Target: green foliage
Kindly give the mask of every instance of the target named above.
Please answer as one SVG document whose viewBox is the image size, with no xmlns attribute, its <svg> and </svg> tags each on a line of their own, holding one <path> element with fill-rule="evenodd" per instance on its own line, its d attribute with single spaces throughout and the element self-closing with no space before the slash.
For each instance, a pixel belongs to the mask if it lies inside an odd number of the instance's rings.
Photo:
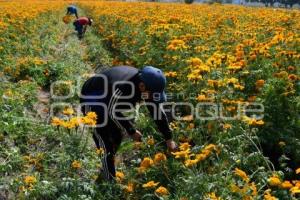
<svg viewBox="0 0 300 200">
<path fill-rule="evenodd" d="M 187 4 L 191 4 L 195 1 L 193 0 L 185 0 L 183 1 Z"/>
</svg>

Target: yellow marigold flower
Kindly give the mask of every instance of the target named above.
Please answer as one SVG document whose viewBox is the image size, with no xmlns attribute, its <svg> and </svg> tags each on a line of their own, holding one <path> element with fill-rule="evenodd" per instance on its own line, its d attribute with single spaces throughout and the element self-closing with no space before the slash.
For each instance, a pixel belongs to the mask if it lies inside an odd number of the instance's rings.
<svg viewBox="0 0 300 200">
<path fill-rule="evenodd" d="M 163 74 L 167 77 L 173 78 L 177 77 L 177 72 L 169 71 L 171 72 L 166 72 Z"/>
<path fill-rule="evenodd" d="M 208 144 L 210 145 L 205 146 L 204 150 L 208 150 L 211 151 L 216 149 L 216 145 L 212 144 Z"/>
<path fill-rule="evenodd" d="M 143 188 L 151 188 L 156 187 L 159 183 L 160 182 L 155 183 L 154 181 L 150 181 L 142 185 Z"/>
<path fill-rule="evenodd" d="M 203 64 L 202 60 L 198 58 L 192 58 L 187 61 L 194 67 L 198 66 L 202 64 Z"/>
<path fill-rule="evenodd" d="M 264 125 L 264 121 L 262 120 L 256 120 L 254 123 L 254 125 Z"/>
<path fill-rule="evenodd" d="M 19 189 L 22 193 L 23 192 L 27 189 L 23 186 L 20 186 Z"/>
<path fill-rule="evenodd" d="M 168 47 L 167 45 L 167 50 L 177 50 L 186 49 L 187 47 L 184 41 L 183 40 L 175 39 L 170 41 Z"/>
<path fill-rule="evenodd" d="M 139 169 L 138 167 L 138 172 L 141 173 L 145 172 L 146 170 L 154 164 L 154 162 L 151 158 L 147 157 L 145 157 L 141 163 Z"/>
<path fill-rule="evenodd" d="M 123 172 L 117 171 L 116 174 L 116 178 L 117 182 L 121 182 L 123 180 L 125 176 Z"/>
<path fill-rule="evenodd" d="M 191 149 L 187 149 L 187 150 L 175 152 L 171 152 L 171 154 L 175 156 L 175 158 L 187 158 L 189 156 L 190 150 Z"/>
<path fill-rule="evenodd" d="M 240 90 L 244 90 L 245 87 L 239 84 L 234 84 L 234 88 Z"/>
<path fill-rule="evenodd" d="M 190 167 L 195 165 L 200 161 L 197 159 L 187 159 L 184 164 L 186 167 Z"/>
<path fill-rule="evenodd" d="M 142 162 L 141 161 L 140 167 L 146 168 L 146 169 L 150 167 L 154 164 L 153 160 L 149 157 L 145 157 Z"/>
<path fill-rule="evenodd" d="M 155 141 L 153 137 L 149 137 L 147 140 L 147 144 L 151 146 L 154 145 Z"/>
<path fill-rule="evenodd" d="M 228 130 L 226 129 L 231 129 L 232 125 L 231 127 L 231 124 L 227 124 L 227 123 L 223 125 L 223 129 Z"/>
<path fill-rule="evenodd" d="M 105 152 L 103 148 L 97 148 L 96 150 L 96 154 L 99 155 L 103 155 Z"/>
<path fill-rule="evenodd" d="M 268 179 L 268 181 L 269 185 L 274 186 L 280 186 L 281 185 L 281 181 L 278 177 L 273 175 L 273 176 Z"/>
<path fill-rule="evenodd" d="M 214 80 L 210 79 L 207 81 L 208 86 L 215 87 L 219 87 L 217 86 L 221 85 L 218 80 Z"/>
<path fill-rule="evenodd" d="M 77 160 L 74 160 L 71 165 L 72 168 L 75 169 L 80 169 L 81 167 L 81 162 Z"/>
<path fill-rule="evenodd" d="M 203 101 L 207 100 L 206 96 L 202 94 L 200 95 L 198 95 L 196 99 L 198 101 Z"/>
<path fill-rule="evenodd" d="M 61 126 L 63 124 L 63 120 L 62 120 L 57 117 L 53 117 L 51 121 L 51 125 L 56 126 Z"/>
<path fill-rule="evenodd" d="M 41 59 L 37 57 L 36 57 L 34 58 L 33 59 L 33 63 L 37 65 L 41 65 L 47 63 Z"/>
<path fill-rule="evenodd" d="M 300 168 L 299 168 L 297 169 L 296 170 L 296 174 L 300 174 Z"/>
<path fill-rule="evenodd" d="M 71 118 L 69 122 L 72 126 L 77 127 L 79 126 L 82 121 L 82 118 L 80 117 L 74 117 L 72 118 Z"/>
<path fill-rule="evenodd" d="M 69 121 L 68 122 L 64 122 L 62 125 L 62 127 L 70 129 L 75 128 L 75 124 Z"/>
<path fill-rule="evenodd" d="M 36 183 L 37 181 L 35 177 L 33 176 L 26 176 L 24 179 L 24 183 L 27 185 L 31 185 Z"/>
<path fill-rule="evenodd" d="M 276 197 L 272 196 L 270 192 L 272 191 L 270 190 L 266 190 L 264 196 L 264 200 L 278 200 Z"/>
<path fill-rule="evenodd" d="M 62 127 L 70 129 L 76 127 L 72 125 L 74 124 L 72 124 L 67 121 L 63 121 L 61 125 Z"/>
<path fill-rule="evenodd" d="M 240 193 L 240 189 L 241 190 L 238 186 L 234 184 L 230 184 L 230 188 L 231 192 L 236 193 Z"/>
<path fill-rule="evenodd" d="M 238 168 L 235 168 L 235 174 L 240 177 L 246 182 L 249 182 L 249 178 L 247 174 L 242 170 Z"/>
<path fill-rule="evenodd" d="M 97 119 L 97 114 L 94 112 L 88 112 L 86 116 L 87 117 L 90 119 L 95 120 Z"/>
<path fill-rule="evenodd" d="M 300 187 L 294 186 L 296 187 L 292 187 L 290 190 L 290 191 L 292 195 L 299 194 L 300 194 Z"/>
<path fill-rule="evenodd" d="M 208 72 L 210 72 L 211 71 L 209 66 L 205 65 L 206 64 L 202 64 L 198 66 L 193 69 L 195 72 L 199 74 L 199 73 L 202 74 Z"/>
<path fill-rule="evenodd" d="M 193 81 L 198 81 L 203 79 L 202 75 L 198 74 L 200 73 L 193 72 L 187 75 L 188 80 Z"/>
<path fill-rule="evenodd" d="M 83 117 L 82 120 L 82 122 L 87 125 L 95 126 L 96 124 L 96 120 L 90 118 L 86 116 L 87 117 Z"/>
<path fill-rule="evenodd" d="M 243 116 L 243 121 L 250 125 L 255 126 L 255 125 L 259 126 L 264 125 L 264 121 L 262 120 L 257 120 L 254 118 L 250 118 L 246 116 Z"/>
<path fill-rule="evenodd" d="M 231 78 L 223 80 L 227 83 L 225 84 L 237 84 L 238 83 L 238 79 L 234 78 Z"/>
<path fill-rule="evenodd" d="M 216 197 L 218 196 L 214 193 L 216 192 L 213 192 L 209 193 L 205 196 L 211 200 L 221 200 L 221 198 L 220 197 Z"/>
<path fill-rule="evenodd" d="M 252 182 L 249 186 L 249 187 L 252 191 L 252 194 L 253 196 L 257 196 L 258 192 L 257 193 L 257 188 L 254 182 Z"/>
<path fill-rule="evenodd" d="M 155 153 L 154 160 L 154 164 L 157 164 L 161 162 L 166 160 L 167 159 L 165 154 L 163 153 L 157 153 L 156 155 Z"/>
<path fill-rule="evenodd" d="M 201 153 L 196 155 L 196 160 L 197 158 L 198 162 L 205 160 L 208 156 L 210 154 L 205 154 Z"/>
<path fill-rule="evenodd" d="M 284 181 L 281 185 L 281 187 L 285 189 L 289 189 L 293 187 L 293 184 L 289 181 Z"/>
<path fill-rule="evenodd" d="M 187 142 L 183 143 L 181 143 L 179 147 L 180 150 L 183 151 L 188 150 L 190 148 L 190 144 Z"/>
<path fill-rule="evenodd" d="M 169 192 L 165 187 L 161 186 L 155 190 L 155 193 L 160 196 L 165 196 L 169 194 Z"/>
<path fill-rule="evenodd" d="M 71 115 L 74 114 L 74 110 L 71 108 L 66 108 L 63 110 L 63 114 L 67 115 Z"/>
</svg>

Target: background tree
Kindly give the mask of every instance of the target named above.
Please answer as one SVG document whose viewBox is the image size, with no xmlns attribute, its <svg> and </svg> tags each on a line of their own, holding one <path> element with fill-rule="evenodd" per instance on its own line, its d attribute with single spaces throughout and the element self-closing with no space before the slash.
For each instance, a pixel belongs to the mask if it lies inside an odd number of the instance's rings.
<svg viewBox="0 0 300 200">
<path fill-rule="evenodd" d="M 195 1 L 193 0 L 185 0 L 183 1 L 187 4 L 191 4 Z"/>
</svg>

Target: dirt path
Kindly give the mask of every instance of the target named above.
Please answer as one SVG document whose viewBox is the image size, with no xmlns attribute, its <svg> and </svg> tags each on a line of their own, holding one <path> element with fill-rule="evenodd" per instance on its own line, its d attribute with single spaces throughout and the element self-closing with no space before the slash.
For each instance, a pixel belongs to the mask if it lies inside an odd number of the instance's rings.
<svg viewBox="0 0 300 200">
<path fill-rule="evenodd" d="M 60 37 L 59 42 L 51 48 L 52 51 L 49 57 L 57 66 L 63 66 L 64 69 L 68 77 L 61 76 L 56 79 L 59 81 L 75 80 L 83 74 L 93 74 L 93 68 L 89 62 L 85 58 L 88 53 L 88 46 L 85 38 L 82 40 L 78 40 L 77 36 L 72 23 L 66 25 L 60 21 L 59 28 L 62 34 Z M 37 93 L 37 101 L 34 107 L 36 113 L 36 117 L 40 120 L 47 122 L 49 122 L 49 112 L 51 104 L 53 101 L 52 94 L 50 93 L 50 89 L 44 89 L 40 88 Z M 90 30 L 87 34 L 93 34 Z"/>
</svg>

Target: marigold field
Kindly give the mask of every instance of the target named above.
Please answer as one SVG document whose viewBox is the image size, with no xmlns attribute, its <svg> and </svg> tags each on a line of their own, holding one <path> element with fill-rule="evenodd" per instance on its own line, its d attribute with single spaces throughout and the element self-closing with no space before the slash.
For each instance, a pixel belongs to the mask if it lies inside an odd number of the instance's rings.
<svg viewBox="0 0 300 200">
<path fill-rule="evenodd" d="M 215 4 L 211 5 L 199 4 L 123 2 L 93 1 L 78 1 L 79 15 L 91 16 L 94 20 L 93 26 L 89 27 L 84 39 L 79 41 L 71 24 L 63 24 L 62 19 L 70 2 L 64 1 L 0 1 L 0 174 L 0 199 L 86 200 L 97 199 L 153 199 L 192 200 L 196 199 L 225 200 L 276 200 L 300 199 L 300 96 L 299 70 L 300 62 L 300 10 L 249 7 Z M 77 117 L 76 105 L 80 102 L 77 93 L 69 90 L 73 86 L 79 88 L 92 72 L 114 65 L 130 65 L 140 68 L 149 64 L 163 69 L 168 81 L 167 92 L 174 94 L 168 97 L 169 103 L 182 102 L 195 104 L 206 102 L 210 112 L 219 112 L 218 116 L 207 120 L 201 120 L 185 105 L 176 110 L 181 117 L 172 121 L 170 125 L 179 148 L 177 152 L 168 152 L 154 124 L 143 109 L 136 118 L 136 126 L 143 134 L 142 142 L 136 144 L 129 139 L 124 140 L 115 159 L 117 168 L 116 183 L 95 183 L 101 165 L 100 160 L 104 149 L 96 149 L 91 136 L 92 130 L 85 125 L 94 125 L 96 116 L 92 113 Z M 261 119 L 252 118 L 251 111 L 239 113 L 241 105 L 260 105 Z M 72 94 L 61 101 L 52 96 Z M 223 106 L 216 108 L 209 106 L 213 103 Z M 202 106 L 198 114 L 205 113 Z M 57 117 L 48 117 L 54 112 Z M 51 105 L 59 105 L 52 109 Z"/>
</svg>

